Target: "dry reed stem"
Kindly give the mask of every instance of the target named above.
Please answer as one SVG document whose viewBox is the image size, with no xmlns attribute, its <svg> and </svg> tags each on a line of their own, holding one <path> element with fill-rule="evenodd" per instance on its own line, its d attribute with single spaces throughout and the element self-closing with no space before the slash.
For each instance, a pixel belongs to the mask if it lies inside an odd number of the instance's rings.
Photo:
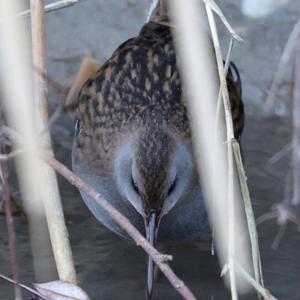
<svg viewBox="0 0 300 300">
<path fill-rule="evenodd" d="M 226 79 L 220 45 L 216 26 L 213 13 L 210 7 L 206 4 L 206 9 L 214 46 L 220 79 L 220 82 L 222 91 L 223 101 L 225 116 L 226 130 L 227 136 L 227 142 L 228 186 L 228 227 L 229 236 L 228 247 L 228 263 L 230 280 L 231 296 L 233 300 L 237 300 L 238 298 L 237 293 L 236 280 L 234 268 L 235 236 L 235 230 L 234 226 L 235 222 L 234 185 L 234 172 L 233 153 L 231 141 L 234 139 L 233 123 L 231 113 L 230 103 Z"/>
<path fill-rule="evenodd" d="M 0 1 L 0 19 L 7 19 L 7 22 L 2 23 L 0 27 L 1 40 L 5 47 L 0 47 L 1 66 L 5 76 L 0 77 L 5 87 L 3 91 L 3 106 L 6 119 L 9 125 L 21 134 L 23 139 L 21 144 L 14 141 L 13 145 L 15 149 L 29 149 L 21 156 L 16 161 L 17 173 L 25 209 L 27 213 L 33 261 L 36 276 L 41 281 L 47 280 L 54 275 L 52 264 L 50 246 L 45 219 L 43 213 L 40 190 L 37 189 L 39 179 L 38 156 L 33 146 L 35 142 L 33 138 L 35 131 L 35 126 L 32 111 L 32 87 L 31 56 L 29 42 L 29 34 L 26 26 L 22 24 L 20 19 L 14 19 L 7 17 L 16 14 L 20 9 L 20 1 L 16 0 Z M 3 126 L 0 132 L 5 136 L 14 137 L 15 133 Z"/>
<path fill-rule="evenodd" d="M 240 149 L 239 145 L 232 135 L 232 131 L 228 136 L 228 143 L 230 143 L 229 147 L 232 149 L 238 171 L 240 181 L 240 185 L 242 193 L 246 215 L 251 244 L 252 252 L 252 257 L 255 274 L 255 278 L 263 287 L 263 279 L 259 247 L 257 234 L 254 216 L 249 193 L 243 166 Z M 224 74 L 223 79 L 220 78 L 221 84 L 221 90 L 228 88 L 222 85 L 223 80 L 226 82 L 226 75 L 229 67 L 231 51 L 233 46 L 234 41 L 232 35 L 231 37 L 225 65 L 223 72 L 222 69 L 223 67 L 220 47 L 215 23 L 211 12 L 208 12 L 208 17 L 210 21 L 211 30 L 214 32 L 212 33 L 215 50 L 217 46 L 216 54 L 219 66 L 221 73 L 219 74 Z M 216 122 L 216 128 L 218 128 L 220 111 L 220 100 L 221 92 L 220 90 L 219 94 L 217 107 Z M 225 113 L 228 108 L 230 109 L 229 97 L 223 91 L 223 99 L 227 99 L 224 104 Z M 226 117 L 226 122 L 229 121 L 228 126 L 233 129 L 232 117 Z M 226 101 L 229 104 L 227 109 Z M 231 226 L 234 225 L 232 221 Z M 233 228 L 231 232 L 234 232 Z M 231 109 L 230 114 L 231 116 Z"/>
<path fill-rule="evenodd" d="M 55 170 L 61 175 L 67 179 L 71 184 L 75 186 L 84 193 L 90 197 L 108 213 L 113 220 L 121 226 L 136 243 L 137 245 L 142 247 L 148 255 L 152 257 L 154 261 L 162 272 L 167 278 L 171 284 L 178 292 L 184 299 L 191 300 L 195 300 L 196 298 L 185 284 L 184 282 L 179 279 L 169 266 L 167 262 L 173 258 L 168 255 L 162 254 L 149 244 L 149 243 L 140 233 L 130 222 L 130 221 L 117 210 L 105 199 L 90 186 L 82 180 L 65 166 L 58 161 L 54 158 L 48 155 L 49 156 L 44 156 L 44 160 Z"/>
<path fill-rule="evenodd" d="M 146 22 L 149 22 L 152 17 L 156 14 L 159 3 L 163 0 L 152 0 L 151 3 L 149 10 L 147 15 Z"/>
<path fill-rule="evenodd" d="M 136 243 L 136 244 L 144 249 L 146 253 L 150 255 L 159 268 L 165 275 L 175 289 L 181 294 L 184 299 L 191 300 L 195 300 L 196 298 L 188 288 L 183 281 L 181 281 L 171 269 L 167 262 L 172 260 L 172 256 L 160 253 L 153 247 L 150 244 L 130 222 L 128 219 L 119 212 L 106 200 L 98 193 L 65 166 L 58 161 L 52 156 L 53 154 L 48 152 L 48 155 L 43 155 L 44 160 L 55 170 L 69 181 L 73 185 L 96 201 L 103 209 L 107 211 L 110 216 L 121 226 Z M 5 127 L 6 131 L 9 132 L 11 138 L 17 140 L 17 142 L 21 142 L 22 138 L 19 134 L 10 128 Z"/>
<path fill-rule="evenodd" d="M 11 201 L 11 197 L 9 189 L 8 177 L 6 164 L 2 162 L 0 164 L 0 175 L 2 183 L 3 196 L 5 205 L 5 215 L 8 237 L 8 243 L 10 263 L 14 281 L 15 281 L 14 287 L 15 293 L 15 300 L 22 300 L 22 294 L 21 290 L 19 286 L 19 272 L 18 261 L 16 251 L 16 239 L 14 227 L 14 223 L 12 215 Z M 0 140 L 0 150 L 3 147 Z"/>
<path fill-rule="evenodd" d="M 70 243 L 68 237 L 68 232 L 65 224 L 62 206 L 55 172 L 43 162 L 40 167 L 45 186 L 44 185 L 45 192 L 43 198 L 43 202 L 54 256 L 58 273 L 61 280 L 76 284 L 76 275 L 72 255 Z M 32 40 L 33 65 L 45 75 L 47 75 L 46 60 L 45 32 L 44 23 L 44 0 L 31 0 L 31 18 Z M 44 76 L 34 71 L 34 98 L 36 109 L 35 116 L 36 114 L 38 133 L 47 128 L 48 120 L 48 110 L 47 87 L 47 82 Z M 38 141 L 41 145 L 43 149 L 52 153 L 51 138 L 48 130 L 43 133 Z"/>
<path fill-rule="evenodd" d="M 45 5 L 44 9 L 45 13 L 47 13 L 55 11 L 68 7 L 72 6 L 78 3 L 80 1 L 78 0 L 61 0 L 59 1 Z M 31 13 L 30 9 L 25 11 L 24 11 L 14 16 L 15 17 L 29 17 Z M 0 22 L 1 24 L 1 19 Z"/>
<path fill-rule="evenodd" d="M 216 122 L 215 120 L 216 126 L 216 131 L 215 135 L 216 135 L 219 127 L 219 125 L 221 114 L 221 109 L 223 101 L 222 102 L 223 93 L 223 89 L 221 85 L 220 88 L 218 96 L 217 104 L 216 117 Z M 234 40 L 232 36 L 230 39 L 230 40 L 226 58 L 225 62 L 224 71 L 225 77 L 227 77 L 227 75 L 230 63 L 232 52 L 234 44 Z"/>
<path fill-rule="evenodd" d="M 234 275 L 233 256 L 238 260 L 248 265 L 248 250 L 240 246 L 239 251 L 234 251 L 234 238 L 238 238 L 242 231 L 243 226 L 241 222 L 239 211 L 233 208 L 234 181 L 232 147 L 228 145 L 228 152 L 224 148 L 224 137 L 220 135 L 225 131 L 223 121 L 217 137 L 218 146 L 214 147 L 214 141 L 211 137 L 215 130 L 216 110 L 218 94 L 220 87 L 218 83 L 221 76 L 221 87 L 226 86 L 226 79 L 223 68 L 223 61 L 219 50 L 217 60 L 221 75 L 215 71 L 216 61 L 210 37 L 204 27 L 199 26 L 198 20 L 205 18 L 205 9 L 196 1 L 183 2 L 178 0 L 169 2 L 173 17 L 176 22 L 174 28 L 175 36 L 182 75 L 187 93 L 187 108 L 191 125 L 196 160 L 201 179 L 202 189 L 207 209 L 210 215 L 210 220 L 216 230 L 216 243 L 221 264 L 229 263 L 230 267 L 233 297 L 237 300 L 237 292 Z M 222 94 L 227 93 L 227 102 L 225 109 L 227 124 L 227 133 L 229 144 L 234 136 L 229 102 L 228 91 L 222 90 Z M 215 191 L 218 203 L 215 204 L 217 217 L 215 217 L 210 200 L 212 196 L 211 191 Z M 217 160 L 219 175 L 218 185 L 214 186 L 213 168 Z M 231 197 L 231 207 L 228 208 L 228 201 L 224 201 L 224 195 Z M 236 216 L 228 217 L 228 211 Z M 231 235 L 229 244 L 227 236 Z M 228 247 L 230 252 L 228 263 Z M 228 184 L 228 169 L 230 179 Z M 226 153 L 229 154 L 226 161 Z M 238 225 L 233 226 L 236 221 Z"/>
<path fill-rule="evenodd" d="M 270 292 L 261 285 L 246 272 L 240 265 L 236 264 L 236 266 L 241 275 L 244 277 L 265 300 L 277 300 Z"/>
<path fill-rule="evenodd" d="M 282 80 L 287 66 L 291 59 L 293 52 L 294 54 L 296 44 L 298 43 L 300 32 L 300 18 L 295 25 L 289 37 L 281 56 L 280 61 L 278 65 L 277 70 L 274 76 L 271 86 L 269 90 L 268 96 L 263 108 L 263 109 L 265 113 L 270 113 L 272 108 L 274 106 L 276 98 L 276 93 L 279 85 Z"/>
<path fill-rule="evenodd" d="M 292 148 L 292 143 L 289 143 L 286 145 L 280 150 L 271 157 L 268 161 L 268 163 L 273 164 L 277 163 L 280 160 L 290 152 L 291 152 Z"/>
<path fill-rule="evenodd" d="M 260 254 L 258 237 L 256 228 L 255 219 L 252 206 L 249 192 L 247 184 L 245 172 L 242 160 L 240 148 L 239 143 L 234 139 L 232 143 L 233 148 L 234 156 L 241 188 L 242 196 L 244 203 L 245 211 L 248 227 L 250 238 L 252 253 L 252 257 L 254 269 L 255 280 L 262 286 L 264 286 L 263 277 Z"/>
<path fill-rule="evenodd" d="M 222 97 L 222 89 L 221 85 L 219 91 L 218 95 L 216 113 L 215 120 L 214 139 L 214 150 L 216 146 L 217 148 L 217 140 L 218 132 L 221 128 L 220 129 L 221 114 L 222 102 L 223 104 Z M 230 61 L 234 44 L 234 40 L 231 36 L 229 46 L 227 52 L 224 69 L 225 74 L 227 75 L 230 63 Z M 215 190 L 212 191 L 213 195 L 212 197 L 213 205 L 212 203 L 213 218 L 215 218 L 214 213 L 216 210 L 215 206 L 216 204 L 216 195 Z M 213 177 L 215 181 L 213 185 L 214 187 L 216 183 L 217 177 L 217 165 L 218 164 L 214 163 L 213 170 Z M 213 224 L 212 233 L 212 240 L 214 240 L 214 233 L 215 229 Z M 214 254 L 214 242 L 212 242 L 212 248 L 211 252 L 213 256 Z"/>
<path fill-rule="evenodd" d="M 19 283 L 12 279 L 2 274 L 0 274 L 0 278 L 2 278 L 2 279 L 7 281 L 13 284 L 17 284 L 20 287 L 34 295 L 38 296 L 41 299 L 46 300 L 50 300 L 50 299 L 40 294 L 40 293 L 33 289 L 23 284 Z"/>
<path fill-rule="evenodd" d="M 227 29 L 231 35 L 233 39 L 234 39 L 241 42 L 243 40 L 234 30 L 230 24 L 227 20 L 225 16 L 220 8 L 216 3 L 214 0 L 201 0 L 205 3 L 206 7 L 208 7 L 218 15 L 224 25 Z"/>
<path fill-rule="evenodd" d="M 230 24 L 220 8 L 216 3 L 214 0 L 202 0 L 202 2 L 218 15 L 224 25 L 231 35 L 233 39 L 241 42 L 243 40 L 235 31 Z M 155 21 L 155 17 L 157 14 L 160 15 L 167 15 L 168 13 L 168 0 L 152 0 L 150 8 L 148 12 L 147 21 Z M 156 22 L 170 27 L 170 23 L 160 22 Z"/>
<path fill-rule="evenodd" d="M 293 112 L 293 124 L 292 157 L 292 164 L 293 184 L 292 182 L 293 190 L 293 196 L 291 202 L 294 205 L 298 205 L 300 202 L 300 46 L 298 41 L 298 48 L 296 54 L 295 81 L 294 101 Z"/>
</svg>

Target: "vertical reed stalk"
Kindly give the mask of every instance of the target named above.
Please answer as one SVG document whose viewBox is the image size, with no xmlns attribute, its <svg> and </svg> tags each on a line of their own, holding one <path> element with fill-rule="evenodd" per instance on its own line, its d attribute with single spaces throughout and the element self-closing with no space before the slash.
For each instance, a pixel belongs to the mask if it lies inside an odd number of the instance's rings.
<svg viewBox="0 0 300 300">
<path fill-rule="evenodd" d="M 18 261 L 16 251 L 16 239 L 14 227 L 14 223 L 12 214 L 11 205 L 11 200 L 9 188 L 7 169 L 5 162 L 0 162 L 0 175 L 2 183 L 4 203 L 5 203 L 5 215 L 8 237 L 9 255 L 11 267 L 13 278 L 15 282 L 14 286 L 15 294 L 15 300 L 22 300 L 22 293 L 21 289 L 19 285 L 19 274 Z M 2 153 L 3 146 L 0 141 L 0 148 Z"/>
<path fill-rule="evenodd" d="M 234 138 L 233 126 L 225 73 L 216 27 L 211 8 L 224 17 L 213 1 L 206 1 L 206 15 L 204 6 L 195 0 L 184 2 L 179 0 L 169 2 L 173 18 L 175 22 L 174 27 L 175 38 L 181 71 L 187 98 L 187 107 L 190 119 L 196 158 L 201 179 L 202 188 L 210 216 L 210 220 L 214 228 L 218 253 L 221 263 L 228 266 L 232 296 L 232 299 L 237 299 L 237 284 L 234 264 L 238 261 L 250 272 L 248 250 L 245 246 L 242 250 L 236 251 L 235 241 L 242 235 L 243 227 L 241 220 L 241 210 L 235 203 L 235 191 L 239 189 L 234 183 L 234 168 L 233 151 L 231 142 Z M 211 137 L 215 131 L 215 124 L 220 80 L 225 117 L 225 123 L 221 122 L 216 139 Z M 218 164 L 218 184 L 215 186 L 214 169 L 214 164 Z M 211 36 L 202 24 L 207 16 L 211 31 Z M 244 280 L 240 286 L 241 290 L 247 286 Z M 216 201 L 210 201 L 213 193 Z M 223 141 L 227 142 L 227 152 Z M 227 28 L 231 28 L 227 21 Z M 214 202 L 215 209 L 211 206 Z M 213 41 L 212 46 L 211 37 Z"/>
<path fill-rule="evenodd" d="M 235 217 L 234 180 L 234 166 L 232 145 L 231 142 L 234 138 L 233 124 L 231 112 L 229 96 L 227 86 L 226 77 L 224 69 L 222 55 L 217 30 L 213 13 L 211 9 L 206 4 L 206 10 L 211 31 L 216 57 L 221 86 L 224 109 L 225 115 L 225 119 L 227 138 L 227 156 L 228 178 L 228 231 L 229 235 L 228 248 L 228 262 L 230 279 L 230 283 L 231 295 L 233 300 L 237 300 L 238 298 L 237 293 L 236 280 L 234 268 L 235 236 Z"/>
<path fill-rule="evenodd" d="M 295 79 L 294 103 L 293 112 L 293 137 L 292 146 L 293 146 L 292 158 L 293 188 L 293 192 L 292 205 L 300 205 L 300 43 L 298 40 L 296 55 Z"/>
<path fill-rule="evenodd" d="M 0 1 L 0 19 L 5 21 L 1 22 L 0 31 L 1 43 L 6 46 L 0 47 L 1 73 L 2 86 L 4 86 L 2 97 L 2 103 L 8 125 L 18 132 L 22 138 L 21 142 L 14 140 L 14 152 L 16 153 L 21 149 L 27 149 L 16 160 L 17 173 L 24 207 L 27 215 L 35 274 L 38 281 L 44 281 L 52 279 L 56 274 L 52 267 L 53 263 L 48 234 L 40 193 L 42 185 L 39 183 L 40 175 L 40 171 L 37 151 L 35 146 L 37 133 L 33 118 L 32 73 L 31 53 L 30 49 L 29 34 L 27 27 L 20 18 L 10 18 L 18 13 L 22 8 L 19 0 L 12 0 L 8 1 Z"/>
<path fill-rule="evenodd" d="M 76 283 L 76 276 L 68 234 L 64 219 L 58 186 L 55 172 L 46 163 L 41 163 L 42 173 L 45 186 L 44 185 L 43 201 L 50 237 L 59 278 L 72 283 Z M 31 18 L 32 40 L 33 67 L 41 72 L 34 72 L 34 97 L 36 112 L 36 121 L 38 132 L 43 132 L 39 142 L 43 149 L 51 153 L 53 152 L 51 144 L 50 131 L 42 129 L 47 128 L 48 118 L 47 84 L 45 76 L 47 75 L 44 18 L 44 0 L 30 0 Z"/>
</svg>

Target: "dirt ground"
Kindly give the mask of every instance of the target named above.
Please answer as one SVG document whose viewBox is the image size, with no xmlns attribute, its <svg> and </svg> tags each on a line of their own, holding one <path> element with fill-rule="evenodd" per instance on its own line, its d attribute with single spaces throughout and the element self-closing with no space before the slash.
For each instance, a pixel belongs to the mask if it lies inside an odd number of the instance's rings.
<svg viewBox="0 0 300 300">
<path fill-rule="evenodd" d="M 274 116 L 268 117 L 262 116 L 261 109 L 282 51 L 291 30 L 298 17 L 300 3 L 293 1 L 269 17 L 255 20 L 247 18 L 241 14 L 238 0 L 218 0 L 228 19 L 245 41 L 235 47 L 233 58 L 241 72 L 246 113 L 246 125 L 242 142 L 249 185 L 256 217 L 260 217 L 270 211 L 271 207 L 282 200 L 289 161 L 289 156 L 285 157 L 275 164 L 270 164 L 269 159 L 291 141 L 291 96 L 290 92 L 291 70 L 286 74 L 286 80 L 281 84 Z M 69 228 L 72 247 L 80 284 L 92 299 L 104 299 L 123 300 L 143 299 L 145 283 L 145 257 L 142 251 L 132 243 L 124 240 L 110 232 L 94 219 L 83 203 L 78 192 L 63 179 L 59 178 L 67 223 Z M 120 43 L 137 34 L 145 20 L 149 4 L 148 0 L 89 0 L 82 0 L 79 4 L 70 8 L 48 14 L 46 19 L 49 75 L 61 82 L 68 81 L 78 68 L 84 54 L 91 54 L 101 62 L 105 61 Z M 271 247 L 279 228 L 275 220 L 271 218 L 258 226 L 263 268 L 266 286 L 279 299 L 299 300 L 300 264 L 299 252 L 300 244 L 300 234 L 294 226 L 289 225 L 276 250 Z M 207 247 L 201 250 L 197 244 L 183 244 L 173 249 L 174 260 L 172 267 L 195 293 L 199 299 L 229 299 L 229 296 L 219 277 L 220 271 L 216 257 L 212 257 Z M 21 272 L 21 281 L 27 283 L 34 281 L 32 261 L 26 221 L 21 217 L 15 217 L 17 234 L 18 254 Z M 70 149 L 73 132 L 73 122 L 68 115 L 62 117 L 52 130 L 56 152 L 59 159 L 70 165 Z M 8 262 L 7 241 L 4 219 L 0 216 L 0 261 L 1 273 L 11 274 Z M 155 299 L 181 299 L 161 275 L 155 287 Z M 12 299 L 13 291 L 10 285 L 0 281 L 0 299 L 7 300 Z M 219 23 L 224 50 L 228 44 L 228 34 Z M 53 104 L 57 99 L 57 94 L 50 87 L 50 97 Z M 250 295 L 241 299 L 255 299 L 255 295 Z"/>
</svg>

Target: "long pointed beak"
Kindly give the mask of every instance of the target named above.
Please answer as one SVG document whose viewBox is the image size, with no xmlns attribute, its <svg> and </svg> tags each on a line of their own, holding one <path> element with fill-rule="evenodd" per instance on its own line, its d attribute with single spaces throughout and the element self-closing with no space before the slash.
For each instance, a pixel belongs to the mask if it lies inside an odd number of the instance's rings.
<svg viewBox="0 0 300 300">
<path fill-rule="evenodd" d="M 147 222 L 146 223 L 146 237 L 149 243 L 153 246 L 155 241 L 156 235 L 156 215 L 153 211 L 148 218 Z M 149 254 L 148 259 L 147 278 L 147 283 L 146 298 L 150 300 L 152 297 L 153 288 L 154 274 L 154 265 L 153 260 Z"/>
</svg>

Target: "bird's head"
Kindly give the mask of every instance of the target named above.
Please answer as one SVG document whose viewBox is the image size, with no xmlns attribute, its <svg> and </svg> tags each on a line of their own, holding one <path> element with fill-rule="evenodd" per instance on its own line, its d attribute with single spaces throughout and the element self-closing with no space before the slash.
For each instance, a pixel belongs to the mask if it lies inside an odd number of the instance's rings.
<svg viewBox="0 0 300 300">
<path fill-rule="evenodd" d="M 129 201 L 145 220 L 146 228 L 151 216 L 155 215 L 158 225 L 161 218 L 166 215 L 177 203 L 188 186 L 193 170 L 192 154 L 186 145 L 180 140 L 170 136 L 168 133 L 157 130 L 145 130 L 125 143 L 120 149 L 117 154 L 115 162 L 115 175 L 119 192 L 123 197 L 125 201 Z"/>
<path fill-rule="evenodd" d="M 192 156 L 190 149 L 179 139 L 161 130 L 150 128 L 131 138 L 121 147 L 117 154 L 115 162 L 115 173 L 118 189 L 124 200 L 129 202 L 138 212 L 144 218 L 146 236 L 149 242 L 153 244 L 157 238 L 160 221 L 165 216 L 173 209 L 176 204 L 182 200 L 184 192 L 188 189 L 192 174 L 194 170 Z"/>
<path fill-rule="evenodd" d="M 167 133 L 158 129 L 149 128 L 126 142 L 117 154 L 115 162 L 115 172 L 118 189 L 124 200 L 129 202 L 140 214 L 144 218 L 146 238 L 153 245 L 157 238 L 160 221 L 180 200 L 184 201 L 183 196 L 188 188 L 192 175 L 194 171 L 191 150 L 178 138 L 172 137 Z M 147 290 L 149 296 L 152 292 L 153 274 L 153 263 L 150 257 L 148 259 L 148 275 Z"/>
</svg>

